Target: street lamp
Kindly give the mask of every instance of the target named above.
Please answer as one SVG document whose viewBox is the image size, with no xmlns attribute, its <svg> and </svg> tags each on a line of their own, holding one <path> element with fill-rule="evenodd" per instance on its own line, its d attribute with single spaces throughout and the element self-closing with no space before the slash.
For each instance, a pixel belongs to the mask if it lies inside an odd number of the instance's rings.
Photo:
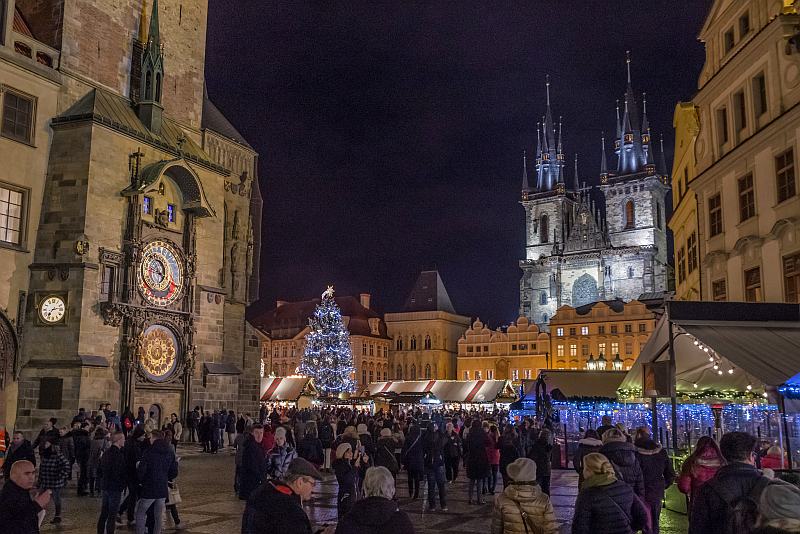
<svg viewBox="0 0 800 534">
<path fill-rule="evenodd" d="M 587 361 L 587 369 L 591 371 L 595 371 L 597 368 L 597 364 L 592 354 L 591 353 Z"/>
<path fill-rule="evenodd" d="M 598 357 L 597 362 L 597 369 L 603 371 L 605 371 L 607 367 L 607 361 L 604 356 L 602 352 Z"/>
<path fill-rule="evenodd" d="M 618 352 L 612 362 L 612 366 L 614 370 L 619 371 L 623 369 L 623 361 L 620 357 L 619 353 Z"/>
</svg>

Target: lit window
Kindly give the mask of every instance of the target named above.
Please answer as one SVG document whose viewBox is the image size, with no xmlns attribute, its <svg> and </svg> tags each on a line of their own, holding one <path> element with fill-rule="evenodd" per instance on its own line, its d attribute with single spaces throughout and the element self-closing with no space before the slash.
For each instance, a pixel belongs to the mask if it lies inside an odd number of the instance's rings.
<svg viewBox="0 0 800 534">
<path fill-rule="evenodd" d="M 486 379 L 489 380 L 493 380 L 493 369 L 488 369 L 486 372 Z"/>
<path fill-rule="evenodd" d="M 21 245 L 22 241 L 23 224 L 23 220 L 26 196 L 22 190 L 12 189 L 6 186 L 0 185 L 0 242 L 16 245 Z"/>
<path fill-rule="evenodd" d="M 531 379 L 532 374 L 532 370 L 530 369 L 525 369 L 524 372 L 524 378 L 527 379 Z"/>
<path fill-rule="evenodd" d="M 559 358 L 563 358 L 564 356 L 564 346 L 562 345 L 558 345 L 557 348 L 557 355 Z"/>
<path fill-rule="evenodd" d="M 584 335 L 588 335 L 589 333 L 589 328 L 588 326 L 585 326 L 581 327 L 581 334 Z"/>
<path fill-rule="evenodd" d="M 618 354 L 619 352 L 619 343 L 617 342 L 612 342 L 611 345 L 611 354 L 614 355 Z"/>
<path fill-rule="evenodd" d="M 606 352 L 606 343 L 604 342 L 600 342 L 602 343 L 598 343 L 598 354 L 603 354 L 603 356 Z"/>
<path fill-rule="evenodd" d="M 564 329 L 560 327 L 556 329 L 556 335 L 560 337 L 562 337 L 564 334 Z"/>
<path fill-rule="evenodd" d="M 175 222 L 175 207 L 172 203 L 167 205 L 167 210 L 168 222 L 173 223 Z"/>
<path fill-rule="evenodd" d="M 147 215 L 153 214 L 152 213 L 152 198 L 147 196 L 146 195 L 143 199 L 143 213 Z"/>
<path fill-rule="evenodd" d="M 463 373 L 463 380 L 465 380 L 465 381 L 470 379 L 469 376 L 469 371 L 467 370 L 466 369 Z"/>
<path fill-rule="evenodd" d="M 570 344 L 570 356 L 574 357 L 577 356 L 577 345 L 575 344 Z"/>
<path fill-rule="evenodd" d="M 512 369 L 512 380 L 517 381 L 519 380 L 519 370 L 517 369 Z"/>
<path fill-rule="evenodd" d="M 475 372 L 475 379 L 477 380 L 481 380 L 481 371 L 477 370 Z"/>
</svg>

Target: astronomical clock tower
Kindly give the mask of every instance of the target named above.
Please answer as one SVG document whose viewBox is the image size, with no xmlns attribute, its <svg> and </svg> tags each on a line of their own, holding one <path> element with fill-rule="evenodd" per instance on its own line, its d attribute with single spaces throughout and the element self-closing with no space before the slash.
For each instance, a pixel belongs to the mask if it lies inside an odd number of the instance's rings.
<svg viewBox="0 0 800 534">
<path fill-rule="evenodd" d="M 52 142 L 25 317 L 16 428 L 34 429 L 52 415 L 68 422 L 80 406 L 90 411 L 108 402 L 114 410 L 153 411 L 162 421 L 173 412 L 183 418 L 195 404 L 207 409 L 254 410 L 258 404 L 260 352 L 256 331 L 245 321 L 245 307 L 257 298 L 261 215 L 261 197 L 256 173 L 257 154 L 208 98 L 204 85 L 206 1 L 99 0 L 63 3 L 60 23 L 63 36 L 61 114 L 51 120 Z M 105 20 L 112 27 L 86 33 L 82 20 Z"/>
</svg>

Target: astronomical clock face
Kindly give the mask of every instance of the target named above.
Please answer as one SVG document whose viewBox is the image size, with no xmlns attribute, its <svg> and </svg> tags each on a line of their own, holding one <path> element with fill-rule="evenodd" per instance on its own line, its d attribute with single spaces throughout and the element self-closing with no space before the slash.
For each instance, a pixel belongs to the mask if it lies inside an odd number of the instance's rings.
<svg viewBox="0 0 800 534">
<path fill-rule="evenodd" d="M 166 306 L 172 303 L 180 296 L 183 282 L 183 269 L 177 253 L 170 243 L 158 240 L 147 244 L 143 250 L 141 263 L 138 270 L 138 282 L 139 288 L 146 300 L 150 303 L 157 306 Z"/>
<path fill-rule="evenodd" d="M 52 295 L 44 298 L 41 302 L 39 308 L 39 314 L 42 321 L 49 324 L 57 323 L 63 320 L 66 312 L 66 307 L 64 299 L 60 296 Z"/>
<path fill-rule="evenodd" d="M 175 336 L 171 329 L 160 325 L 153 325 L 146 329 L 143 335 L 139 358 L 142 370 L 147 378 L 155 382 L 162 382 L 170 378 L 178 365 L 179 345 Z"/>
</svg>

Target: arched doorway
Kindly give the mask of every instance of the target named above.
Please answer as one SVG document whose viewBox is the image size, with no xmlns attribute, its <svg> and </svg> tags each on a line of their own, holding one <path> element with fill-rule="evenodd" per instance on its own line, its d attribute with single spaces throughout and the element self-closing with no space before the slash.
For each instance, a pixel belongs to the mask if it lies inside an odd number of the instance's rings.
<svg viewBox="0 0 800 534">
<path fill-rule="evenodd" d="M 159 430 L 162 426 L 162 420 L 161 422 L 162 414 L 162 410 L 160 404 L 152 404 L 148 410 L 148 416 L 153 413 L 152 418 L 157 422 L 157 427 Z"/>
</svg>

